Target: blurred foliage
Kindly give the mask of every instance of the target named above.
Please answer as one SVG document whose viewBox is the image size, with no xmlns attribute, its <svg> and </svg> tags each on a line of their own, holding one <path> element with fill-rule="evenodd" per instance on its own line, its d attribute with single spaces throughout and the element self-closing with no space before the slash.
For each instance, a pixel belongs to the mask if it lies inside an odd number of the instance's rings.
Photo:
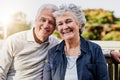
<svg viewBox="0 0 120 80">
<path fill-rule="evenodd" d="M 115 18 L 112 11 L 107 11 L 100 9 L 88 9 L 84 10 L 84 11 L 87 21 L 87 23 L 91 24 L 92 22 L 92 24 L 95 23 L 101 24 L 106 23 L 113 23 Z"/>
<path fill-rule="evenodd" d="M 0 39 L 3 39 L 4 37 L 3 32 L 4 30 L 1 24 L 0 26 Z"/>
<path fill-rule="evenodd" d="M 120 24 L 120 18 L 118 18 L 113 22 L 116 24 Z"/>
<path fill-rule="evenodd" d="M 83 35 L 81 36 L 83 36 L 87 39 L 90 40 L 88 39 L 93 40 L 97 37 L 95 36 L 94 35 L 92 32 L 85 31 Z"/>
<path fill-rule="evenodd" d="M 86 39 L 92 40 L 94 39 L 95 40 L 119 40 L 119 37 L 116 35 L 119 34 L 120 34 L 120 18 L 116 18 L 114 15 L 113 11 L 109 11 L 101 9 L 86 9 L 85 11 L 84 9 L 86 19 L 87 21 L 85 28 L 86 28 L 84 32 L 83 31 L 82 36 L 86 38 Z M 109 39 L 108 38 L 108 36 L 113 36 L 113 34 L 112 30 L 113 31 L 115 32 L 113 33 L 118 33 L 116 34 L 114 34 L 115 35 L 113 39 L 113 37 L 109 37 Z M 91 35 L 90 34 L 94 35 L 93 36 L 93 38 L 91 39 Z M 85 33 L 87 32 L 88 34 Z M 88 38 L 89 36 L 90 38 Z"/>
<path fill-rule="evenodd" d="M 109 11 L 101 9 L 88 9 L 84 10 L 85 15 L 87 22 L 86 21 L 85 31 L 83 31 L 82 36 L 87 39 L 90 40 L 120 40 L 120 18 L 116 18 L 114 15 L 114 12 L 113 11 Z M 59 36 L 58 32 L 55 31 L 54 34 L 58 36 Z"/>
<path fill-rule="evenodd" d="M 120 32 L 118 31 L 112 31 L 110 32 L 101 39 L 103 40 L 109 40 L 120 41 Z"/>
<path fill-rule="evenodd" d="M 20 32 L 21 31 L 30 29 L 31 24 L 29 23 L 31 22 L 27 22 L 26 17 L 27 16 L 23 13 L 21 12 L 17 12 L 19 13 L 14 14 L 12 18 L 12 22 L 8 25 L 7 32 L 8 37 L 9 36 L 17 32 Z"/>
<path fill-rule="evenodd" d="M 59 34 L 57 30 L 55 30 L 53 34 L 55 36 L 59 39 L 61 40 L 61 36 Z"/>
</svg>

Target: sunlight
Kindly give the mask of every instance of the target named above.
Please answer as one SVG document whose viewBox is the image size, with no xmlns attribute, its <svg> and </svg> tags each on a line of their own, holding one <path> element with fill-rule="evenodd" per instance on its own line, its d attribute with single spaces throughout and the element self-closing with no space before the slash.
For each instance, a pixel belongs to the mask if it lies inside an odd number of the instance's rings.
<svg viewBox="0 0 120 80">
<path fill-rule="evenodd" d="M 3 27 L 3 31 L 4 39 L 8 38 L 7 37 L 7 28 L 11 21 L 11 16 L 6 13 L 2 14 L 0 16 L 0 25 L 3 25 L 0 27 Z"/>
<path fill-rule="evenodd" d="M 8 27 L 7 26 L 11 21 L 11 16 L 6 14 L 4 14 L 4 15 L 0 17 L 0 22 L 4 27 Z"/>
<path fill-rule="evenodd" d="M 8 30 L 7 32 L 8 27 L 12 21 L 12 17 L 13 15 L 16 11 L 17 9 L 18 11 L 18 7 L 15 6 L 17 5 L 12 5 L 16 3 L 11 2 L 13 1 L 3 0 L 3 3 L 0 3 L 1 7 L 0 12 L 0 25 L 3 36 L 4 34 L 4 39 L 8 37 L 7 36 Z"/>
<path fill-rule="evenodd" d="M 8 3 L 7 3 L 5 4 L 4 4 L 0 10 L 0 22 L 3 26 L 7 27 L 7 26 L 11 21 L 11 17 L 13 16 L 11 16 L 14 12 L 14 8 L 17 8 L 14 6 L 8 5 Z"/>
</svg>

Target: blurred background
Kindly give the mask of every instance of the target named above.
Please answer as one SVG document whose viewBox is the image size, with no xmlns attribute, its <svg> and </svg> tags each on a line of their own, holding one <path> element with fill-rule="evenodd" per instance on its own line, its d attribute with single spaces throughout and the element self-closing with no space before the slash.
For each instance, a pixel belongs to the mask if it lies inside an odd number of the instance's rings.
<svg viewBox="0 0 120 80">
<path fill-rule="evenodd" d="M 0 49 L 5 39 L 11 35 L 24 30 L 27 30 L 35 26 L 34 22 L 37 11 L 42 4 L 50 3 L 54 4 L 58 6 L 62 4 L 64 4 L 68 5 L 69 3 L 73 3 L 80 6 L 83 10 L 87 21 L 85 28 L 85 30 L 82 35 L 85 38 L 89 40 L 95 41 L 97 43 L 103 48 L 101 49 L 109 49 L 120 52 L 120 7 L 119 0 L 0 0 Z M 58 37 L 58 39 L 62 39 L 61 38 L 56 30 L 53 34 L 54 35 Z M 120 69 L 120 66 L 119 64 L 119 68 Z M 120 70 L 119 70 L 119 74 L 120 73 Z M 119 80 L 120 80 L 120 77 L 119 78 Z"/>
<path fill-rule="evenodd" d="M 85 26 L 86 28 L 82 35 L 84 37 L 89 40 L 100 40 L 107 41 L 109 40 L 120 41 L 120 9 L 119 0 L 0 0 L 0 38 L 1 40 L 5 39 L 9 36 L 17 32 L 18 32 L 29 29 L 32 27 L 34 27 L 34 22 L 35 16 L 39 7 L 43 4 L 47 3 L 51 3 L 56 5 L 58 6 L 61 4 L 66 4 L 73 3 L 79 5 L 84 10 L 85 16 L 87 20 L 86 26 Z M 57 31 L 55 31 L 53 35 L 57 36 L 60 40 L 61 39 Z"/>
</svg>

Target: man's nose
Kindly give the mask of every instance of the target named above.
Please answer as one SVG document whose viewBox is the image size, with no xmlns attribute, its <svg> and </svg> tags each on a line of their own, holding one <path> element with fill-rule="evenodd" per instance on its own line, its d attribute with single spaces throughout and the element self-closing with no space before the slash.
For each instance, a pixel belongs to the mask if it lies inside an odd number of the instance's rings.
<svg viewBox="0 0 120 80">
<path fill-rule="evenodd" d="M 49 24 L 47 20 L 46 22 L 44 22 L 43 26 L 44 28 L 48 28 Z"/>
</svg>

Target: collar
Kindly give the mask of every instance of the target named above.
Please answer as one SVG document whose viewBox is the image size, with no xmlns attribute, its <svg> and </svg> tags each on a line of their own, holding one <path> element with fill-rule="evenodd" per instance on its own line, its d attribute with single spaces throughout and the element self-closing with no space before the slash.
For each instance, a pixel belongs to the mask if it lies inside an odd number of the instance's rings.
<svg viewBox="0 0 120 80">
<path fill-rule="evenodd" d="M 81 35 L 80 37 L 81 45 L 80 43 L 81 51 L 84 51 L 82 52 L 87 53 L 89 49 L 88 42 L 89 41 L 85 40 Z M 57 47 L 56 50 L 60 51 L 64 51 L 64 49 L 65 41 L 64 40 L 62 41 L 61 42 Z"/>
<path fill-rule="evenodd" d="M 82 36 L 80 36 L 81 44 L 80 43 L 81 51 L 84 51 L 82 52 L 87 53 L 89 51 L 89 47 L 87 39 L 86 41 Z"/>
<path fill-rule="evenodd" d="M 37 43 L 34 38 L 34 34 L 33 36 L 34 32 L 33 34 L 34 27 L 32 28 L 29 30 L 28 29 L 27 36 L 27 41 L 31 42 L 35 42 L 35 43 L 40 44 L 38 43 Z M 49 44 L 49 37 L 44 43 L 40 43 L 42 44 Z"/>
<path fill-rule="evenodd" d="M 34 36 L 33 33 L 33 29 L 35 28 L 31 28 L 27 33 L 27 41 L 35 42 Z"/>
</svg>

